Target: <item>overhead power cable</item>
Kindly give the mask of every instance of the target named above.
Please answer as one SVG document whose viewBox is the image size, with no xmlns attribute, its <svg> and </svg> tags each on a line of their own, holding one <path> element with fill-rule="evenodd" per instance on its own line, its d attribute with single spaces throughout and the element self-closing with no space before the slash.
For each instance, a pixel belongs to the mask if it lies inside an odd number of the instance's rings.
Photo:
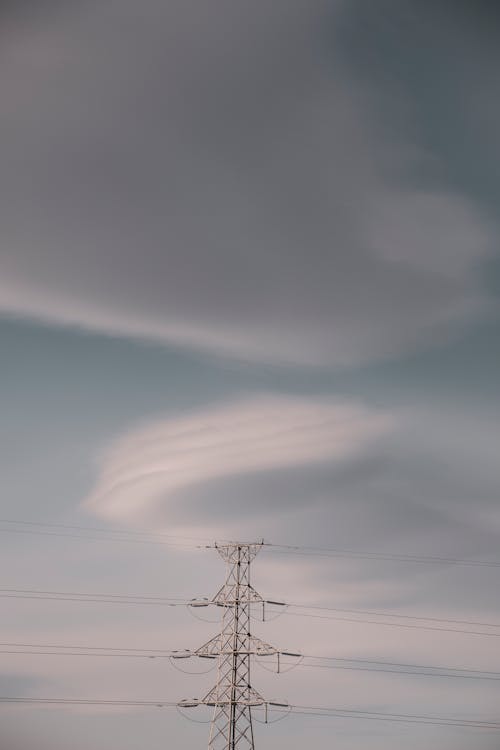
<svg viewBox="0 0 500 750">
<path fill-rule="evenodd" d="M 109 706 L 150 707 L 174 707 L 178 704 L 170 701 L 156 700 L 145 700 L 103 699 L 87 699 L 65 698 L 39 698 L 23 696 L 22 697 L 0 696 L 0 703 L 9 704 L 23 704 L 62 705 L 93 705 L 98 706 L 102 705 Z"/>
<path fill-rule="evenodd" d="M 437 670 L 451 672 L 468 673 L 485 675 L 489 675 L 493 677 L 500 677 L 500 671 L 493 671 L 474 669 L 467 667 L 452 667 L 440 665 L 419 664 L 403 662 L 395 662 L 377 659 L 365 659 L 350 657 L 342 657 L 315 655 L 304 655 L 304 658 L 311 659 L 317 659 L 330 662 L 346 662 L 360 664 L 366 664 L 385 667 L 395 667 L 412 669 L 433 670 Z"/>
<path fill-rule="evenodd" d="M 165 540 L 134 538 L 113 536 L 93 536 L 86 534 L 80 534 L 65 532 L 49 531 L 33 529 L 24 529 L 0 528 L 0 533 L 8 533 L 70 538 L 88 541 L 123 543 L 149 545 L 157 545 L 170 547 L 178 549 L 204 549 L 203 545 L 177 543 Z"/>
<path fill-rule="evenodd" d="M 0 589 L 0 598 L 105 603 L 162 606 L 189 606 L 193 600 L 152 595 L 90 593 L 59 591 L 51 591 L 32 589 Z M 306 617 L 312 618 L 401 628 L 474 635 L 489 637 L 500 637 L 500 632 L 493 632 L 456 628 L 439 627 L 417 623 L 407 623 L 372 620 L 358 617 L 351 618 L 333 614 L 317 614 L 313 612 L 295 612 L 285 609 L 284 614 L 289 616 Z M 371 612 L 372 616 L 382 616 L 390 618 L 400 618 L 432 621 L 438 623 L 469 623 L 478 627 L 500 628 L 498 624 L 436 618 L 412 616 L 387 612 Z M 289 606 L 296 608 L 357 613 L 363 611 L 295 604 Z M 284 603 L 280 603 L 268 600 L 267 604 L 288 606 Z M 211 606 L 213 602 L 206 602 L 205 606 Z M 270 611 L 277 612 L 281 610 L 276 609 Z"/>
<path fill-rule="evenodd" d="M 500 674 L 496 677 L 478 673 L 469 674 L 435 672 L 433 671 L 429 672 L 416 669 L 411 670 L 397 669 L 392 669 L 383 667 L 363 666 L 355 665 L 348 666 L 344 664 L 333 664 L 309 663 L 303 660 L 297 667 L 300 667 L 348 671 L 357 671 L 408 676 L 420 676 L 434 678 L 461 679 L 470 679 L 484 681 L 500 681 Z M 286 660 L 281 660 L 281 664 L 293 666 L 294 662 Z"/>
<path fill-rule="evenodd" d="M 165 659 L 172 658 L 166 654 L 150 654 L 140 653 L 136 654 L 128 653 L 117 653 L 97 652 L 89 651 L 91 652 L 80 651 L 76 652 L 64 651 L 57 651 L 53 652 L 45 650 L 41 651 L 29 650 L 6 650 L 0 649 L 0 654 L 11 655 L 18 655 L 16 654 L 27 655 L 62 656 L 81 657 L 114 657 L 142 659 L 157 659 L 161 658 Z"/>
<path fill-rule="evenodd" d="M 307 609 L 354 614 L 360 614 L 372 616 L 390 617 L 400 619 L 450 623 L 455 624 L 460 624 L 496 628 L 500 628 L 500 623 L 481 622 L 474 620 L 461 620 L 446 618 L 438 618 L 433 616 L 415 615 L 393 613 L 389 611 L 379 611 L 359 609 L 353 609 L 325 606 L 300 604 L 286 603 L 286 607 L 291 607 L 297 609 Z"/>
<path fill-rule="evenodd" d="M 306 654 L 301 657 L 306 660 L 299 663 L 282 659 L 280 664 L 313 668 L 325 668 L 335 670 L 364 671 L 417 676 L 494 681 L 500 681 L 500 672 L 496 672 L 466 668 L 412 664 L 365 659 L 311 655 Z M 103 646 L 49 644 L 9 642 L 0 642 L 0 653 L 8 655 L 34 655 L 104 657 L 151 659 L 172 659 L 194 656 L 193 652 L 162 649 L 117 647 Z"/>
<path fill-rule="evenodd" d="M 295 705 L 287 706 L 280 706 L 271 702 L 267 704 L 278 712 L 289 711 L 296 714 L 319 717 L 342 718 L 380 720 L 391 722 L 419 724 L 500 731 L 500 722 L 491 720 L 467 719 L 429 715 L 388 713 L 346 708 Z M 128 707 L 155 707 L 162 708 L 179 706 L 176 702 L 161 700 L 90 699 L 64 698 L 39 698 L 24 696 L 0 696 L 0 704 L 25 704 L 81 706 L 82 705 Z"/>
<path fill-rule="evenodd" d="M 500 637 L 500 632 L 490 632 L 453 628 L 430 626 L 415 624 L 374 620 L 370 620 L 362 618 L 351 618 L 334 615 L 326 615 L 302 612 L 294 612 L 284 611 L 283 614 L 288 616 L 305 617 L 326 620 L 340 621 L 353 623 L 366 624 L 399 628 L 430 631 L 474 635 L 488 637 Z M 386 616 L 391 616 L 388 612 Z"/>
<path fill-rule="evenodd" d="M 292 713 L 319 717 L 348 718 L 374 720 L 402 723 L 422 724 L 438 726 L 445 726 L 500 731 L 500 722 L 484 720 L 467 719 L 457 719 L 453 717 L 445 717 L 439 716 L 375 712 L 358 709 L 349 709 L 329 707 L 313 707 L 292 705 L 291 709 Z"/>
<path fill-rule="evenodd" d="M 389 669 L 383 667 L 377 668 L 366 666 L 354 666 L 323 664 L 316 664 L 301 662 L 298 667 L 325 669 L 347 671 L 357 671 L 408 676 L 420 676 L 434 678 L 461 679 L 470 679 L 484 681 L 500 682 L 500 674 L 496 677 L 485 674 L 470 674 L 431 672 L 415 670 Z M 16 655 L 68 657 L 148 659 L 148 660 L 177 658 L 175 654 L 153 653 L 134 653 L 115 651 L 111 652 L 83 651 L 58 651 L 40 650 L 0 649 L 0 654 L 7 655 Z M 295 666 L 295 662 L 285 660 L 281 660 L 281 664 Z"/>
<path fill-rule="evenodd" d="M 131 530 L 123 529 L 105 528 L 94 526 L 79 525 L 73 524 L 47 523 L 31 521 L 17 521 L 9 519 L 0 519 L 0 523 L 19 526 L 44 528 L 48 529 L 53 528 L 67 530 L 76 531 L 95 532 L 105 534 L 117 534 L 126 536 L 141 537 L 146 537 L 150 539 L 181 541 L 197 542 L 201 544 L 205 544 L 211 541 L 207 538 L 193 537 L 187 536 L 167 534 L 163 532 L 157 532 L 149 530 Z M 0 529 L 0 531 L 8 531 L 8 529 Z"/>
<path fill-rule="evenodd" d="M 52 591 L 32 589 L 0 589 L 0 598 L 31 599 L 57 601 L 63 601 L 105 603 L 144 605 L 169 606 L 185 606 L 189 603 L 188 599 L 129 594 L 87 593 L 80 592 Z"/>
<path fill-rule="evenodd" d="M 58 649 L 65 649 L 91 651 L 109 651 L 151 653 L 169 655 L 173 653 L 178 653 L 178 651 L 163 649 L 140 648 L 101 646 L 77 645 L 71 644 L 67 645 L 61 644 L 20 643 L 18 642 L 0 642 L 0 647 L 23 648 Z"/>
<path fill-rule="evenodd" d="M 467 566 L 478 567 L 489 567 L 496 568 L 500 567 L 500 561 L 494 560 L 480 560 L 423 555 L 413 555 L 401 553 L 392 553 L 333 548 L 309 547 L 294 545 L 286 545 L 269 543 L 264 546 L 271 552 L 278 554 L 297 555 L 301 556 L 347 558 L 423 564 Z"/>
<path fill-rule="evenodd" d="M 0 528 L 0 533 L 32 534 L 75 538 L 93 541 L 113 541 L 123 543 L 152 544 L 176 547 L 182 549 L 204 549 L 213 544 L 208 538 L 174 535 L 148 530 L 105 529 L 100 527 L 74 524 L 46 523 L 38 521 L 31 521 L 7 519 L 0 519 L 0 523 L 6 524 L 8 528 Z M 319 557 L 343 557 L 347 558 L 423 564 L 448 565 L 494 568 L 500 567 L 500 560 L 477 560 L 464 558 L 357 550 L 326 547 L 305 546 L 264 542 L 262 547 L 271 553 Z M 54 533 L 49 529 L 57 529 Z M 81 534 L 68 532 L 83 532 Z M 225 543 L 229 540 L 219 540 Z"/>
</svg>

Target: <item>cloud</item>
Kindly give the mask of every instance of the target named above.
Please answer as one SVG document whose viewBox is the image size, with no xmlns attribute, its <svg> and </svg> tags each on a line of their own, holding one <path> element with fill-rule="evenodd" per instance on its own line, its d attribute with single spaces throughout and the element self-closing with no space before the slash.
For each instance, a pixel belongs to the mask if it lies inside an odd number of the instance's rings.
<svg viewBox="0 0 500 750">
<path fill-rule="evenodd" d="M 369 440 L 384 433 L 391 425 L 388 416 L 358 405 L 320 400 L 270 396 L 256 397 L 199 411 L 187 416 L 147 424 L 116 440 L 104 458 L 95 489 L 85 503 L 87 509 L 105 518 L 123 520 L 142 520 L 160 507 L 168 526 L 168 507 L 178 493 L 213 481 L 277 470 L 326 464 L 344 459 L 357 452 Z"/>
<path fill-rule="evenodd" d="M 31 674 L 11 674 L 3 672 L 0 672 L 0 689 L 2 695 L 21 696 L 29 695 L 31 690 L 38 688 L 42 680 L 39 679 Z"/>
<path fill-rule="evenodd" d="M 433 160 L 402 131 L 396 136 L 373 117 L 370 96 L 355 82 L 344 60 L 325 40 L 325 24 L 336 23 L 336 4 L 321 2 L 277 2 L 260 6 L 219 2 L 209 10 L 201 3 L 144 1 L 139 19 L 135 2 L 122 2 L 118 11 L 107 2 L 51 14 L 30 24 L 12 21 L 1 76 L 5 150 L 2 171 L 0 312 L 128 336 L 152 338 L 247 359 L 307 364 L 350 364 L 397 354 L 446 335 L 450 327 L 480 310 L 485 300 L 478 276 L 493 243 L 493 229 L 467 198 L 435 179 L 431 188 L 411 175 Z"/>
</svg>

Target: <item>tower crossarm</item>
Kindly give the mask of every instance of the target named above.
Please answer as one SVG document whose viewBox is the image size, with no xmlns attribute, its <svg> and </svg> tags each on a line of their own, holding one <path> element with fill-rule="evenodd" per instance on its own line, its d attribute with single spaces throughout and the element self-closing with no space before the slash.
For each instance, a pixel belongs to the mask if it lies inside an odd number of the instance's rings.
<svg viewBox="0 0 500 750">
<path fill-rule="evenodd" d="M 213 638 L 194 651 L 194 655 L 204 658 L 215 658 L 221 656 L 232 654 L 234 651 L 232 644 L 226 645 L 226 650 L 222 650 L 221 637 L 219 633 Z M 271 656 L 280 653 L 276 648 L 257 637 L 251 635 L 249 639 L 248 650 L 240 649 L 237 653 L 258 656 Z"/>
</svg>

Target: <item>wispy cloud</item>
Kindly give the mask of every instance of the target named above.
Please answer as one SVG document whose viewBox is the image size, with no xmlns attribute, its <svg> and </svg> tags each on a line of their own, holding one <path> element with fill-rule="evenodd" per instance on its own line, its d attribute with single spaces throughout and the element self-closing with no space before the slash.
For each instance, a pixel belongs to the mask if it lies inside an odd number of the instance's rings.
<svg viewBox="0 0 500 750">
<path fill-rule="evenodd" d="M 256 6 L 223 3 L 224 13 L 206 13 L 200 26 L 198 4 L 146 0 L 138 23 L 135 3 L 120 3 L 120 22 L 100 4 L 60 14 L 56 20 L 40 17 L 35 25 L 12 24 L 0 78 L 7 146 L 0 178 L 3 261 L 0 285 L 0 311 L 127 336 L 146 337 L 250 359 L 299 363 L 350 364 L 399 353 L 441 337 L 485 302 L 478 272 L 494 241 L 493 230 L 471 201 L 435 177 L 440 161 L 402 129 L 397 135 L 374 114 L 372 97 L 354 80 L 343 56 L 326 45 L 325 28 L 336 22 L 335 5 L 295 0 Z M 421 177 L 432 163 L 431 186 Z"/>
<path fill-rule="evenodd" d="M 321 400 L 266 395 L 210 408 L 180 418 L 157 421 L 140 427 L 117 439 L 104 458 L 96 487 L 85 503 L 86 508 L 103 517 L 124 520 L 144 518 L 155 506 L 167 505 L 162 515 L 168 520 L 168 504 L 179 491 L 208 481 L 286 468 L 301 467 L 344 459 L 354 453 L 369 440 L 389 429 L 390 421 L 388 415 L 354 404 L 347 404 Z"/>
</svg>

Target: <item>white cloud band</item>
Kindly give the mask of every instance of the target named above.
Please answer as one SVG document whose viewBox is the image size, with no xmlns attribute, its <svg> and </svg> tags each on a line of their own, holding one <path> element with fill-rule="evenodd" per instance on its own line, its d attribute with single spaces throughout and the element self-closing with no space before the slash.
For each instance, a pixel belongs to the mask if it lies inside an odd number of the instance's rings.
<svg viewBox="0 0 500 750">
<path fill-rule="evenodd" d="M 183 417 L 153 422 L 141 427 L 118 439 L 104 457 L 96 487 L 85 503 L 86 508 L 103 517 L 123 521 L 141 519 L 158 504 L 167 504 L 180 491 L 203 482 L 259 472 L 305 466 L 342 459 L 357 451 L 369 440 L 385 432 L 391 423 L 387 416 L 357 405 L 288 397 L 260 396 L 211 408 Z"/>
</svg>

